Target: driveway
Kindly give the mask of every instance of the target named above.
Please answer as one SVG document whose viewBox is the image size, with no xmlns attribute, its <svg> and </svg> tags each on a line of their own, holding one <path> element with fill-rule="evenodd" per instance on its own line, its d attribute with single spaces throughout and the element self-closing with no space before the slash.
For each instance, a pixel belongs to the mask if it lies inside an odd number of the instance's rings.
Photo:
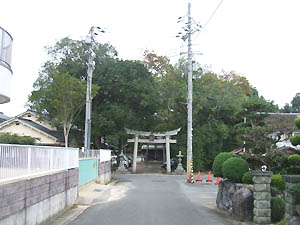
<svg viewBox="0 0 300 225">
<path fill-rule="evenodd" d="M 105 198 L 98 193 L 93 201 L 91 206 L 72 222 L 69 225 L 156 225 L 231 225 L 235 224 L 227 218 L 217 213 L 215 201 L 217 192 L 217 186 L 212 183 L 202 183 L 188 184 L 186 181 L 186 176 L 177 176 L 141 174 L 139 175 L 113 175 L 120 181 L 107 192 Z M 97 192 L 101 192 L 101 190 L 94 190 Z"/>
</svg>

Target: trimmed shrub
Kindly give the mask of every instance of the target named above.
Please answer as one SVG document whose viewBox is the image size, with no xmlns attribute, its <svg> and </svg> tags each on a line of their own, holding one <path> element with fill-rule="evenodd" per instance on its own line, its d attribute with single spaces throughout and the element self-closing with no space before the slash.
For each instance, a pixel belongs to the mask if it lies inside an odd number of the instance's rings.
<svg viewBox="0 0 300 225">
<path fill-rule="evenodd" d="M 232 157 L 237 157 L 232 153 L 227 152 L 223 152 L 221 153 L 220 153 L 215 157 L 212 168 L 212 171 L 215 177 L 223 177 L 222 170 L 222 166 L 224 162 L 228 159 Z"/>
<path fill-rule="evenodd" d="M 289 186 L 288 193 L 289 193 L 294 196 L 295 199 L 297 204 L 299 204 L 300 202 L 300 184 L 296 184 L 294 185 L 290 187 Z"/>
<path fill-rule="evenodd" d="M 294 121 L 294 123 L 300 130 L 300 118 L 296 118 Z"/>
<path fill-rule="evenodd" d="M 283 180 L 281 175 L 279 174 L 274 174 L 273 176 L 272 174 L 271 182 L 271 186 L 276 188 L 281 192 L 283 192 L 285 189 L 286 182 Z"/>
<path fill-rule="evenodd" d="M 300 172 L 300 155 L 296 154 L 295 154 L 288 156 L 289 167 L 287 169 L 288 174 L 299 174 Z"/>
<path fill-rule="evenodd" d="M 253 184 L 253 180 L 252 182 L 253 176 L 251 171 L 249 171 L 245 173 L 244 174 L 242 178 L 242 182 L 245 184 Z"/>
<path fill-rule="evenodd" d="M 272 197 L 271 202 L 271 218 L 272 222 L 277 222 L 283 219 L 285 212 L 285 201 L 283 200 L 279 197 Z"/>
<path fill-rule="evenodd" d="M 231 181 L 237 183 L 241 183 L 242 181 L 243 174 L 249 171 L 249 166 L 246 160 L 239 158 L 234 157 L 227 159 L 223 164 L 222 169 L 222 173 L 224 177 Z"/>
<path fill-rule="evenodd" d="M 295 166 L 300 166 L 300 155 L 296 154 L 292 154 L 294 155 L 290 155 L 288 158 L 289 164 Z"/>
<path fill-rule="evenodd" d="M 290 138 L 290 143 L 291 141 L 292 145 L 296 146 L 300 144 L 300 135 L 295 135 Z"/>
</svg>

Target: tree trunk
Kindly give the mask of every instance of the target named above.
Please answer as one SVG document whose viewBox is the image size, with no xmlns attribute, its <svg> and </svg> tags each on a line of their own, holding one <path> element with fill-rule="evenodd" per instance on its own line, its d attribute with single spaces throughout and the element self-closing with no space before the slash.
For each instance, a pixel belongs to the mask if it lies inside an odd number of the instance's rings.
<svg viewBox="0 0 300 225">
<path fill-rule="evenodd" d="M 100 149 L 101 147 L 101 141 L 100 143 L 101 137 L 99 136 L 95 136 L 93 139 L 94 148 L 96 149 Z"/>
<path fill-rule="evenodd" d="M 67 129 L 67 127 L 64 123 L 64 133 L 65 143 L 65 147 L 68 147 L 68 143 L 69 129 Z"/>
</svg>

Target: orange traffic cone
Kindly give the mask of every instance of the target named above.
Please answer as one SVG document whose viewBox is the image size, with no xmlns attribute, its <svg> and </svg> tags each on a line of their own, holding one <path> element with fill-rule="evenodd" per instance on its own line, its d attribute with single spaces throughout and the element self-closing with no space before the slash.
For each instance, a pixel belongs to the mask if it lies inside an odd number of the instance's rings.
<svg viewBox="0 0 300 225">
<path fill-rule="evenodd" d="M 207 178 L 206 182 L 212 182 L 211 175 L 211 171 L 209 171 L 208 176 L 208 180 Z"/>
<path fill-rule="evenodd" d="M 200 176 L 200 171 L 198 171 L 197 181 L 196 179 L 197 182 L 202 182 L 202 180 Z"/>
<path fill-rule="evenodd" d="M 217 181 L 216 181 L 215 185 L 219 185 L 220 181 L 220 177 L 217 177 Z"/>
</svg>

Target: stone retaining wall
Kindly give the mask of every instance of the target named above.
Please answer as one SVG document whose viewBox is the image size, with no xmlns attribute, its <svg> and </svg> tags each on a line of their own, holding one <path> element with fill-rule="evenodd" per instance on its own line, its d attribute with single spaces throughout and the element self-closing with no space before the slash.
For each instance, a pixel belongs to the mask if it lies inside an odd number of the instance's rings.
<svg viewBox="0 0 300 225">
<path fill-rule="evenodd" d="M 220 182 L 218 187 L 218 191 L 216 203 L 218 208 L 225 211 L 228 215 L 232 216 L 236 219 L 242 221 L 251 221 L 253 216 L 253 192 L 251 188 L 249 187 L 245 187 L 241 184 L 237 184 L 226 180 Z"/>
<path fill-rule="evenodd" d="M 72 206 L 76 201 L 78 194 L 78 169 L 72 169 L 64 171 L 37 177 L 30 178 L 26 180 L 20 180 L 6 184 L 0 185 L 0 225 L 37 225 L 60 213 L 65 209 Z"/>
</svg>

